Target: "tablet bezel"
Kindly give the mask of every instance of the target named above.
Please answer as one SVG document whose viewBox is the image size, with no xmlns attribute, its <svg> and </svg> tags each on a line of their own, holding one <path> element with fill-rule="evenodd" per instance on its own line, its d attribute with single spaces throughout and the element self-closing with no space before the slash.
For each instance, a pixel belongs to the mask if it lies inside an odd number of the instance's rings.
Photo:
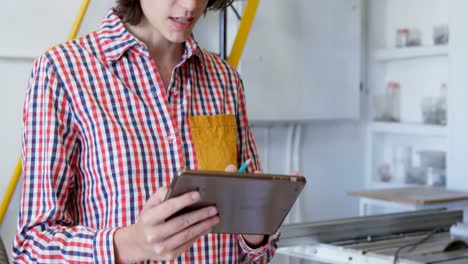
<svg viewBox="0 0 468 264">
<path fill-rule="evenodd" d="M 213 205 L 217 207 L 221 221 L 213 230 L 213 233 L 248 234 L 261 234 L 272 235 L 277 231 L 305 186 L 306 180 L 304 176 L 270 174 L 242 173 L 207 171 L 182 170 L 173 179 L 165 200 L 172 198 L 191 191 L 200 191 L 201 201 L 174 214 L 169 219 L 194 210 Z M 261 199 L 266 196 L 270 199 Z"/>
</svg>

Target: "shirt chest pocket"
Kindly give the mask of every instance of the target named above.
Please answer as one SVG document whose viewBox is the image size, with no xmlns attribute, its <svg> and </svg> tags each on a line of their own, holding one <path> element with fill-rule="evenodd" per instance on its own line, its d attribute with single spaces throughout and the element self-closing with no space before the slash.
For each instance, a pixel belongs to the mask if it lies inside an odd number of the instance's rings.
<svg viewBox="0 0 468 264">
<path fill-rule="evenodd" d="M 209 170 L 224 171 L 227 165 L 232 164 L 237 165 L 237 127 L 235 117 L 234 115 L 216 115 L 214 116 L 191 116 L 189 119 L 193 141 L 195 148 L 198 164 L 198 168 L 201 170 Z"/>
</svg>

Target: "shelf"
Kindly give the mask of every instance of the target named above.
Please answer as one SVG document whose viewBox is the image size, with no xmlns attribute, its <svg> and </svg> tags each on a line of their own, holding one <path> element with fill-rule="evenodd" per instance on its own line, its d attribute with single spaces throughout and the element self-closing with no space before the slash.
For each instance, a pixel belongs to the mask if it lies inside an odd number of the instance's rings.
<svg viewBox="0 0 468 264">
<path fill-rule="evenodd" d="M 2 51 L 4 52 L 0 52 L 0 60 L 19 61 L 33 61 L 37 59 L 41 54 L 34 54 L 29 52 L 23 51 L 10 52 L 6 52 Z"/>
<path fill-rule="evenodd" d="M 373 181 L 369 183 L 369 185 L 365 188 L 370 189 L 384 189 L 393 188 L 412 187 L 432 187 L 428 185 L 418 184 L 410 184 L 395 182 L 381 182 L 373 180 Z"/>
<path fill-rule="evenodd" d="M 376 133 L 396 134 L 405 135 L 417 135 L 424 136 L 443 137 L 447 137 L 447 127 L 445 126 L 431 125 L 407 123 L 396 123 L 376 122 L 372 122 L 369 126 L 371 132 Z"/>
<path fill-rule="evenodd" d="M 377 61 L 386 61 L 405 60 L 428 57 L 440 57 L 449 55 L 449 49 L 447 45 L 442 46 L 435 46 L 413 47 L 404 48 L 386 49 L 382 49 L 376 51 L 375 57 Z"/>
</svg>

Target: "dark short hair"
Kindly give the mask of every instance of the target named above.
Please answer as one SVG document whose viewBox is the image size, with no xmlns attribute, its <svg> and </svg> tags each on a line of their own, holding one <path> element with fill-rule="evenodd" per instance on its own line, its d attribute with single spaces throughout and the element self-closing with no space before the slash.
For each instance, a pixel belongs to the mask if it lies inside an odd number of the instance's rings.
<svg viewBox="0 0 468 264">
<path fill-rule="evenodd" d="M 137 25 L 141 20 L 143 13 L 142 8 L 141 10 L 140 0 L 116 0 L 117 4 L 114 8 L 114 12 L 121 18 L 124 23 L 128 23 L 133 25 Z M 207 10 L 219 10 L 227 7 L 232 4 L 233 0 L 208 0 Z"/>
</svg>

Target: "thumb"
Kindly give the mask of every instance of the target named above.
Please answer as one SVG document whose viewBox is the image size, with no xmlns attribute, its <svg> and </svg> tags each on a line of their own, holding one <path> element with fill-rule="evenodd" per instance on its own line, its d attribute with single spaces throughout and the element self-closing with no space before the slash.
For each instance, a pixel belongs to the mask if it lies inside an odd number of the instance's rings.
<svg viewBox="0 0 468 264">
<path fill-rule="evenodd" d="M 236 166 L 232 164 L 229 164 L 225 169 L 226 172 L 236 172 L 237 170 Z"/>
</svg>

